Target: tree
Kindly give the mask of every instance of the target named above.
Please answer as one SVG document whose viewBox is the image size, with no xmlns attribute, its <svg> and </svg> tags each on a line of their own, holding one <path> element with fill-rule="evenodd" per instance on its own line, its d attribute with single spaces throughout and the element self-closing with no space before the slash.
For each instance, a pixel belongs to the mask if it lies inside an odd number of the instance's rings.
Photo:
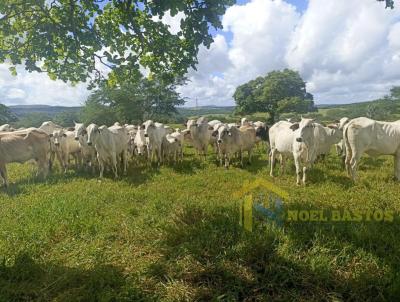
<svg viewBox="0 0 400 302">
<path fill-rule="evenodd" d="M 394 0 L 378 0 L 376 1 L 381 2 L 385 1 L 386 3 L 386 7 L 384 8 L 389 8 L 393 9 L 394 7 Z"/>
<path fill-rule="evenodd" d="M 273 71 L 268 73 L 266 77 L 259 77 L 238 87 L 233 96 L 237 106 L 236 112 L 243 114 L 258 112 L 267 112 L 270 118 L 270 122 L 274 121 L 277 115 L 284 112 L 292 112 L 303 113 L 311 111 L 315 111 L 312 95 L 306 91 L 306 84 L 297 72 L 287 69 L 280 71 Z"/>
<path fill-rule="evenodd" d="M 14 122 L 18 119 L 17 118 L 11 111 L 8 107 L 2 104 L 0 104 L 0 124 L 4 124 Z"/>
<path fill-rule="evenodd" d="M 124 1 L 116 0 L 1 0 L 0 5 L 0 63 L 8 62 L 12 64 L 10 71 L 16 75 L 16 65 L 24 64 L 27 71 L 46 72 L 52 80 L 57 78 L 64 81 L 81 82 L 91 79 L 92 84 L 98 83 L 105 77 L 98 65 L 103 65 L 110 70 L 108 77 L 110 83 L 115 84 L 138 75 L 141 66 L 150 69 L 153 73 L 162 74 L 167 77 L 185 74 L 189 67 L 195 67 L 200 44 L 209 47 L 213 40 L 209 30 L 211 26 L 217 29 L 222 28 L 221 16 L 225 13 L 227 7 L 234 4 L 235 0 L 192 0 L 188 1 L 176 0 L 128 0 Z M 179 32 L 175 33 L 161 20 L 168 12 L 172 17 L 182 12 L 185 17 L 181 20 Z"/>
<path fill-rule="evenodd" d="M 64 127 L 70 127 L 74 125 L 74 121 L 79 121 L 79 116 L 78 112 L 70 111 L 64 111 L 55 115 L 53 119 L 52 119 L 55 123 Z"/>
<path fill-rule="evenodd" d="M 51 116 L 48 115 L 44 113 L 33 112 L 20 117 L 19 119 L 15 124 L 17 128 L 22 127 L 28 128 L 29 127 L 39 127 L 43 122 L 51 120 Z"/>
<path fill-rule="evenodd" d="M 83 113 L 84 120 L 94 122 L 101 119 L 104 115 L 110 115 L 106 118 L 107 122 L 112 117 L 114 122 L 116 120 L 126 123 L 140 123 L 147 119 L 155 119 L 160 120 L 173 114 L 177 114 L 176 106 L 184 104 L 184 101 L 176 91 L 176 85 L 182 83 L 183 79 L 178 80 L 173 83 L 164 82 L 162 78 L 153 76 L 148 78 L 141 78 L 137 83 L 124 83 L 116 87 L 112 87 L 105 85 L 93 92 L 86 103 Z"/>
<path fill-rule="evenodd" d="M 393 99 L 400 100 L 400 86 L 395 86 L 390 89 L 390 94 L 389 98 Z"/>
</svg>

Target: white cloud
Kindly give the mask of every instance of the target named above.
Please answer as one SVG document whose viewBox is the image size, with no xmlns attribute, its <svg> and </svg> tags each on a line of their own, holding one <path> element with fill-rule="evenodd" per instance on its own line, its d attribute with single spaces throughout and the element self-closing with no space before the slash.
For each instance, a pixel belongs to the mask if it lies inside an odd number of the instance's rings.
<svg viewBox="0 0 400 302">
<path fill-rule="evenodd" d="M 275 69 L 290 68 L 298 70 L 306 81 L 308 90 L 314 94 L 317 103 L 340 103 L 369 100 L 380 97 L 387 93 L 392 85 L 400 85 L 400 4 L 393 10 L 385 9 L 384 4 L 375 0 L 310 0 L 306 10 L 301 12 L 287 0 L 250 0 L 246 5 L 235 5 L 228 9 L 222 20 L 225 30 L 216 34 L 215 41 L 208 50 L 201 46 L 197 71 L 191 69 L 187 75 L 190 81 L 186 86 L 179 88 L 182 95 L 189 98 L 187 105 L 194 105 L 196 97 L 201 105 L 234 105 L 232 96 L 237 86 L 258 76 L 262 76 Z M 9 104 L 34 103 L 68 105 L 80 105 L 88 94 L 84 84 L 72 87 L 59 81 L 51 81 L 46 75 L 19 71 L 18 77 L 11 77 L 7 67 L 3 64 L 0 68 L 0 101 Z M 167 12 L 160 21 L 169 25 L 171 33 L 178 33 L 184 14 L 179 14 L 173 17 Z"/>
<path fill-rule="evenodd" d="M 0 102 L 7 105 L 28 104 L 42 104 L 68 106 L 79 106 L 85 101 L 88 94 L 85 84 L 80 84 L 74 87 L 61 81 L 54 81 L 48 78 L 47 74 L 30 73 L 21 68 L 17 68 L 18 74 L 17 76 L 12 76 L 9 71 L 7 65 L 0 65 Z"/>
<path fill-rule="evenodd" d="M 199 58 L 199 69 L 201 74 L 182 91 L 186 97 L 199 98 L 201 104 L 233 104 L 232 93 L 237 85 L 267 73 L 275 69 L 290 68 L 298 70 L 306 81 L 308 90 L 314 94 L 316 103 L 344 103 L 369 100 L 384 96 L 393 85 L 400 85 L 400 6 L 392 10 L 384 9 L 384 4 L 373 0 L 310 0 L 308 7 L 302 15 L 291 5 L 284 1 L 253 0 L 245 5 L 236 5 L 228 9 L 223 19 L 224 28 L 233 37 L 224 53 L 216 53 L 215 49 L 205 50 Z M 220 76 L 218 83 L 212 80 L 216 73 Z M 228 57 L 220 67 L 221 57 Z M 191 77 L 196 77 L 196 73 L 190 72 Z M 219 62 L 213 68 L 212 61 Z"/>
</svg>

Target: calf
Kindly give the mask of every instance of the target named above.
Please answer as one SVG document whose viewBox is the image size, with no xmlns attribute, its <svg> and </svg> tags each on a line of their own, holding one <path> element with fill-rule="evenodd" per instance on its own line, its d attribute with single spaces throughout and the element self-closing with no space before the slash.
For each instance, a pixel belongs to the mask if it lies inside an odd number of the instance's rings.
<svg viewBox="0 0 400 302">
<path fill-rule="evenodd" d="M 71 131 L 66 131 L 62 129 L 60 130 L 56 130 L 50 135 L 53 139 L 55 147 L 55 150 L 59 159 L 60 159 L 61 165 L 65 174 L 67 171 L 69 166 L 70 156 L 72 156 L 75 160 L 76 167 L 79 168 L 82 162 L 82 157 L 81 148 L 78 141 L 75 140 L 75 132 Z"/>
<path fill-rule="evenodd" d="M 181 143 L 179 139 L 175 137 L 171 134 L 167 134 L 163 139 L 162 146 L 162 150 L 164 159 L 168 160 L 168 162 L 171 162 L 171 158 L 174 163 L 176 163 L 178 159 L 179 160 L 181 152 Z"/>
</svg>

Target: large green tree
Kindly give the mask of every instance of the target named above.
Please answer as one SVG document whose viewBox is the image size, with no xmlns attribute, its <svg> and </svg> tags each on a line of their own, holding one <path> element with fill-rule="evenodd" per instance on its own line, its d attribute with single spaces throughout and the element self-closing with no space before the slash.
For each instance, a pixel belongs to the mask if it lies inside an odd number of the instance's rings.
<svg viewBox="0 0 400 302">
<path fill-rule="evenodd" d="M 238 113 L 245 114 L 257 112 L 267 112 L 270 118 L 270 122 L 274 122 L 279 113 L 290 112 L 302 113 L 316 110 L 315 109 L 312 95 L 306 91 L 306 84 L 298 73 L 292 70 L 286 69 L 280 71 L 273 71 L 269 73 L 264 77 L 259 77 L 240 86 L 235 90 L 234 97 L 237 107 L 236 109 Z"/>
<path fill-rule="evenodd" d="M 109 68 L 108 78 L 111 84 L 119 83 L 139 74 L 141 66 L 149 69 L 154 73 L 172 77 L 184 75 L 189 67 L 196 67 L 199 45 L 210 46 L 213 40 L 209 27 L 222 28 L 221 18 L 227 7 L 234 4 L 235 0 L 71 0 L 0 0 L 0 63 L 8 62 L 12 64 L 10 71 L 16 75 L 16 65 L 24 64 L 27 71 L 46 72 L 51 78 L 74 82 L 82 82 L 90 79 L 93 84 L 102 80 L 104 75 L 99 67 L 100 63 Z M 179 30 L 176 34 L 160 19 L 168 13 L 175 17 L 179 12 L 184 14 Z"/>
<path fill-rule="evenodd" d="M 82 118 L 86 123 L 91 122 L 99 122 L 107 124 L 111 124 L 116 120 L 126 123 L 140 123 L 147 119 L 154 119 L 161 120 L 169 115 L 177 113 L 176 106 L 184 104 L 184 101 L 176 90 L 176 85 L 180 84 L 184 79 L 178 80 L 173 83 L 169 81 L 164 81 L 162 77 L 154 77 L 140 78 L 137 82 L 133 83 L 129 82 L 123 83 L 117 87 L 112 87 L 105 85 L 93 92 L 88 99 L 83 110 Z"/>
</svg>

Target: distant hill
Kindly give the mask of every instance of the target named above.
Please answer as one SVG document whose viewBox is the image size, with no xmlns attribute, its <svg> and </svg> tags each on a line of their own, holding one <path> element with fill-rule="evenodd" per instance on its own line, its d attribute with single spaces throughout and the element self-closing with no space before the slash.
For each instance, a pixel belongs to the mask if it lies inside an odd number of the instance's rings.
<svg viewBox="0 0 400 302">
<path fill-rule="evenodd" d="M 37 105 L 16 105 L 14 106 L 9 106 L 10 110 L 18 117 L 20 117 L 33 113 L 38 113 L 45 114 L 51 117 L 52 117 L 62 112 L 76 112 L 80 111 L 82 107 L 73 107 L 59 106 Z"/>
</svg>

